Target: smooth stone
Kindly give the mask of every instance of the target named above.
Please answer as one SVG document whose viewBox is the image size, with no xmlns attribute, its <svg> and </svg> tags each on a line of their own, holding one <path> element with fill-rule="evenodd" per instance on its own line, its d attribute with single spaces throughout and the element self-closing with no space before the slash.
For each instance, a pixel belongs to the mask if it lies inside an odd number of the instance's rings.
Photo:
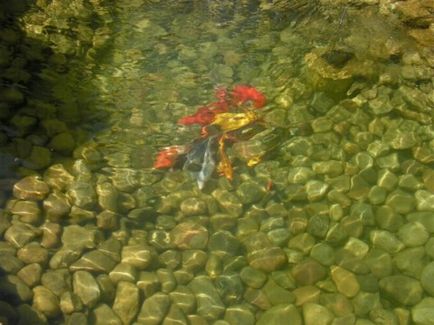
<svg viewBox="0 0 434 325">
<path fill-rule="evenodd" d="M 233 305 L 228 307 L 225 312 L 224 320 L 231 324 L 255 325 L 255 316 L 253 312 L 248 308 L 248 306 L 240 304 L 241 305 Z"/>
<path fill-rule="evenodd" d="M 155 249 L 151 246 L 141 245 L 129 245 L 122 248 L 121 258 L 121 262 L 124 263 L 130 264 L 140 270 L 146 269 L 152 262 L 156 258 L 156 253 Z"/>
<path fill-rule="evenodd" d="M 262 290 L 267 297 L 271 305 L 277 305 L 287 303 L 292 303 L 296 300 L 295 299 L 294 293 L 279 286 L 273 279 L 269 279 L 265 285 L 263 286 Z"/>
<path fill-rule="evenodd" d="M 423 293 L 423 289 L 420 283 L 415 279 L 407 276 L 401 275 L 394 275 L 382 278 L 379 283 L 381 289 L 385 295 L 389 296 L 396 301 L 401 304 L 408 306 L 412 306 L 418 303 L 422 298 Z"/>
<path fill-rule="evenodd" d="M 176 305 L 172 304 L 166 316 L 163 321 L 162 325 L 176 325 L 187 324 L 187 318 L 183 311 Z"/>
<path fill-rule="evenodd" d="M 1 271 L 8 274 L 14 274 L 18 272 L 24 265 L 24 262 L 19 259 L 14 255 L 9 253 L 10 252 L 1 252 L 0 255 L 0 259 Z"/>
<path fill-rule="evenodd" d="M 89 317 L 91 324 L 98 325 L 122 325 L 123 323 L 111 308 L 106 304 L 100 304 L 94 308 L 91 312 Z"/>
<path fill-rule="evenodd" d="M 140 312 L 137 318 L 137 321 L 145 324 L 154 325 L 158 325 L 164 318 L 169 311 L 170 303 L 170 299 L 168 295 L 164 293 L 159 292 L 144 300 Z"/>
<path fill-rule="evenodd" d="M 53 318 L 59 315 L 61 311 L 60 310 L 59 301 L 58 297 L 54 294 L 48 289 L 42 286 L 38 286 L 33 289 L 33 302 L 32 307 L 41 312 L 49 318 Z"/>
<path fill-rule="evenodd" d="M 63 132 L 53 136 L 47 146 L 51 149 L 55 151 L 59 152 L 63 154 L 68 154 L 72 152 L 75 148 L 76 144 L 75 140 L 72 134 L 68 132 Z"/>
<path fill-rule="evenodd" d="M 207 262 L 208 258 L 208 256 L 204 251 L 200 250 L 186 250 L 182 252 L 182 266 L 185 270 L 193 273 L 193 274 L 203 269 Z"/>
<path fill-rule="evenodd" d="M 398 170 L 400 166 L 399 158 L 397 153 L 395 152 L 388 155 L 379 157 L 376 160 L 378 167 L 388 169 L 394 171 Z"/>
<path fill-rule="evenodd" d="M 419 303 L 412 307 L 411 312 L 412 319 L 415 325 L 430 325 L 434 324 L 434 298 L 430 297 L 424 297 Z"/>
<path fill-rule="evenodd" d="M 313 236 L 319 238 L 324 238 L 328 232 L 329 228 L 330 221 L 327 215 L 318 214 L 314 214 L 308 221 L 307 232 Z"/>
<path fill-rule="evenodd" d="M 416 203 L 414 196 L 401 190 L 395 190 L 388 195 L 386 199 L 386 205 L 388 205 L 393 208 L 396 212 L 402 214 L 406 214 L 414 210 Z"/>
<path fill-rule="evenodd" d="M 119 194 L 116 188 L 109 182 L 104 182 L 96 185 L 96 193 L 98 197 L 98 203 L 101 208 L 105 210 L 116 212 L 118 211 Z"/>
<path fill-rule="evenodd" d="M 326 175 L 330 177 L 334 177 L 338 176 L 342 174 L 344 170 L 344 166 L 342 162 L 337 160 L 327 160 L 329 161 L 325 161 L 317 162 L 313 163 L 312 166 L 313 171 L 317 174 L 322 174 Z"/>
<path fill-rule="evenodd" d="M 41 242 L 41 245 L 46 248 L 49 249 L 59 246 L 61 234 L 63 229 L 62 228 L 59 224 L 50 222 L 46 222 L 39 228 L 42 230 L 43 234 Z"/>
<path fill-rule="evenodd" d="M 73 205 L 80 208 L 85 209 L 92 209 L 96 205 L 97 201 L 97 195 L 91 183 L 82 181 L 76 181 L 70 186 L 66 194 Z"/>
<path fill-rule="evenodd" d="M 74 181 L 74 177 L 66 170 L 62 164 L 54 164 L 47 169 L 44 174 L 44 181 L 52 188 L 61 192 Z"/>
<path fill-rule="evenodd" d="M 113 237 L 110 237 L 110 238 L 102 242 L 98 245 L 98 250 L 105 254 L 109 256 L 114 260 L 118 262 L 119 262 L 121 258 L 120 259 L 121 254 L 122 244 L 120 241 Z"/>
<path fill-rule="evenodd" d="M 247 258 L 249 262 L 249 265 L 256 269 L 261 270 L 267 272 L 271 272 L 276 270 L 284 266 L 287 262 L 287 257 L 284 251 L 279 247 L 266 247 L 268 248 L 259 249 L 247 254 Z"/>
<path fill-rule="evenodd" d="M 222 317 L 225 310 L 225 307 L 211 279 L 206 276 L 197 276 L 190 282 L 188 286 L 193 292 L 196 298 L 197 304 L 197 313 L 202 316 L 206 319 L 210 321 L 216 320 Z"/>
<path fill-rule="evenodd" d="M 331 311 L 338 317 L 349 315 L 353 313 L 353 306 L 351 302 L 348 298 L 343 295 L 339 293 L 322 293 L 320 299 L 320 303 L 325 307 Z"/>
<path fill-rule="evenodd" d="M 15 310 L 10 304 L 5 301 L 0 301 L 0 320 L 5 324 L 16 324 L 18 320 L 18 316 L 16 311 Z"/>
<path fill-rule="evenodd" d="M 157 275 L 155 272 L 147 272 L 143 271 L 139 273 L 139 278 L 136 284 L 138 288 L 142 290 L 143 291 L 146 298 L 150 297 L 151 296 L 161 288 L 161 284 Z"/>
<path fill-rule="evenodd" d="M 236 193 L 240 200 L 243 204 L 250 204 L 255 203 L 261 200 L 264 196 L 266 192 L 264 187 L 259 185 L 258 183 L 249 181 L 244 181 L 246 182 L 241 183 L 239 187 L 237 188 Z"/>
<path fill-rule="evenodd" d="M 240 200 L 237 196 L 230 192 L 225 190 L 221 190 L 219 189 L 212 192 L 212 196 L 216 199 L 219 205 L 222 209 L 225 212 L 235 217 L 239 217 L 242 214 L 243 210 L 243 206 Z"/>
<path fill-rule="evenodd" d="M 314 177 L 314 173 L 310 168 L 306 167 L 295 167 L 291 169 L 290 168 L 288 175 L 288 182 L 292 184 L 304 184 L 309 180 Z"/>
<path fill-rule="evenodd" d="M 161 285 L 161 291 L 164 293 L 168 293 L 175 289 L 175 288 L 177 284 L 176 279 L 172 271 L 173 270 L 160 268 L 156 272 L 157 277 L 159 282 Z"/>
<path fill-rule="evenodd" d="M 294 278 L 299 285 L 303 286 L 308 285 L 312 285 L 321 280 L 326 276 L 326 268 L 320 264 L 320 263 L 313 259 L 309 258 L 294 266 L 291 273 Z"/>
<path fill-rule="evenodd" d="M 306 182 L 305 187 L 308 201 L 317 201 L 322 199 L 326 194 L 329 187 L 329 185 L 324 182 L 317 180 L 310 180 Z"/>
<path fill-rule="evenodd" d="M 408 248 L 401 251 L 394 256 L 393 261 L 396 267 L 402 274 L 414 277 L 415 278 L 420 278 L 421 273 L 423 269 L 427 263 L 427 258 L 424 247 L 416 247 L 414 248 Z"/>
<path fill-rule="evenodd" d="M 260 289 L 255 289 L 248 287 L 245 291 L 243 297 L 245 301 L 256 308 L 258 308 L 261 310 L 266 310 L 272 307 L 272 306 L 264 292 Z"/>
<path fill-rule="evenodd" d="M 245 266 L 241 271 L 240 276 L 242 281 L 247 285 L 253 288 L 261 288 L 264 284 L 267 278 L 266 274 L 262 271 L 249 266 Z"/>
<path fill-rule="evenodd" d="M 311 234 L 304 232 L 299 234 L 298 234 L 290 239 L 288 243 L 289 248 L 298 250 L 302 253 L 304 254 L 308 254 L 316 242 L 316 240 Z"/>
<path fill-rule="evenodd" d="M 420 211 L 434 211 L 434 194 L 428 191 L 424 190 L 417 190 L 415 194 L 416 204 L 417 210 Z"/>
<path fill-rule="evenodd" d="M 369 235 L 371 243 L 376 247 L 383 249 L 388 252 L 392 254 L 396 253 L 403 249 L 405 247 L 403 243 L 396 237 L 396 235 L 388 231 L 382 230 L 372 230 Z"/>
<path fill-rule="evenodd" d="M 119 227 L 119 221 L 121 217 L 121 215 L 114 212 L 107 210 L 105 210 L 96 215 L 96 224 L 99 229 L 106 230 L 112 230 L 110 231 L 117 230 Z"/>
<path fill-rule="evenodd" d="M 386 199 L 387 195 L 387 191 L 383 187 L 376 185 L 375 185 L 369 190 L 368 197 L 368 198 L 371 204 L 376 205 L 382 204 Z"/>
<path fill-rule="evenodd" d="M 224 257 L 228 255 L 238 255 L 240 250 L 241 243 L 230 231 L 220 230 L 222 231 L 217 231 L 212 234 L 209 239 L 208 244 L 208 250 L 214 254 L 216 254 L 221 257 Z"/>
<path fill-rule="evenodd" d="M 159 254 L 158 259 L 162 266 L 166 267 L 172 270 L 174 270 L 178 268 L 178 267 L 181 263 L 182 256 L 181 252 L 176 250 L 169 249 L 163 252 L 164 253 Z"/>
<path fill-rule="evenodd" d="M 326 243 L 318 243 L 313 246 L 310 252 L 310 257 L 317 261 L 321 264 L 325 266 L 329 266 L 333 264 L 335 260 L 335 258 L 334 254 L 335 254 L 334 250 L 331 246 Z"/>
<path fill-rule="evenodd" d="M 60 298 L 60 307 L 61 311 L 65 314 L 71 314 L 75 312 L 77 312 L 83 309 L 83 305 L 79 297 L 75 294 L 69 291 L 67 291 L 62 294 Z"/>
<path fill-rule="evenodd" d="M 113 310 L 118 316 L 124 324 L 130 324 L 137 314 L 139 310 L 139 303 L 140 299 L 139 290 L 133 283 L 124 281 L 122 281 L 117 284 L 116 294 L 115 299 L 113 305 Z"/>
<path fill-rule="evenodd" d="M 52 154 L 50 150 L 44 147 L 38 146 L 33 146 L 30 155 L 31 156 L 27 159 L 30 161 L 26 164 L 30 169 L 34 169 L 38 170 L 46 168 L 51 164 L 52 160 Z"/>
<path fill-rule="evenodd" d="M 391 275 L 393 267 L 392 259 L 391 255 L 387 252 L 383 250 L 375 248 L 371 248 L 366 257 L 365 258 L 365 262 L 372 274 L 378 278 L 381 278 L 386 276 Z"/>
<path fill-rule="evenodd" d="M 115 292 L 116 288 L 115 285 L 107 274 L 98 274 L 100 275 L 96 276 L 96 281 L 99 287 L 100 291 L 100 300 L 103 302 L 107 302 L 112 303 L 115 297 Z"/>
<path fill-rule="evenodd" d="M 138 277 L 138 273 L 135 267 L 129 264 L 125 263 L 118 263 L 109 274 L 110 279 L 116 284 L 121 281 L 126 281 L 130 282 L 135 283 Z"/>
<path fill-rule="evenodd" d="M 180 207 L 181 212 L 187 217 L 194 216 L 207 214 L 207 207 L 206 203 L 202 200 L 198 198 L 195 197 L 191 197 L 186 199 L 181 202 Z"/>
<path fill-rule="evenodd" d="M 421 284 L 425 291 L 432 296 L 434 296 L 434 283 L 433 279 L 434 273 L 434 262 L 430 262 L 430 263 L 426 265 L 422 271 L 420 279 L 421 280 Z"/>
<path fill-rule="evenodd" d="M 3 238 L 17 248 L 21 248 L 22 247 L 31 241 L 40 234 L 37 229 L 28 224 L 22 223 L 16 223 L 9 227 L 6 231 Z"/>
<path fill-rule="evenodd" d="M 7 275 L 0 278 L 0 291 L 4 297 L 8 297 L 8 301 L 14 304 L 16 304 L 30 301 L 33 297 L 33 293 L 31 289 L 18 277 L 14 275 Z"/>
<path fill-rule="evenodd" d="M 170 233 L 171 238 L 173 243 L 177 248 L 182 249 L 204 249 L 208 242 L 208 230 L 204 227 L 198 224 L 191 222 L 185 222 L 177 225 Z"/>
<path fill-rule="evenodd" d="M 191 314 L 195 311 L 196 307 L 196 299 L 192 291 L 187 286 L 179 285 L 178 285 L 175 290 L 171 291 L 169 294 L 170 299 L 172 303 L 179 307 L 186 315 Z"/>
<path fill-rule="evenodd" d="M 331 277 L 333 281 L 336 285 L 337 290 L 345 296 L 349 298 L 353 297 L 360 291 L 360 286 L 356 277 L 353 273 L 339 266 L 331 266 Z"/>
<path fill-rule="evenodd" d="M 378 292 L 373 293 L 360 291 L 356 296 L 352 299 L 354 308 L 354 313 L 359 317 L 364 317 L 368 316 L 369 312 L 376 309 L 381 307 L 380 296 Z"/>
<path fill-rule="evenodd" d="M 56 222 L 63 218 L 67 216 L 70 211 L 71 207 L 65 194 L 55 191 L 57 192 L 50 193 L 47 198 L 43 202 L 43 208 L 48 220 Z"/>
<path fill-rule="evenodd" d="M 47 263 L 48 259 L 48 250 L 40 245 L 40 244 L 36 242 L 32 242 L 27 244 L 23 247 L 21 248 L 17 251 L 17 257 L 26 264 L 37 263 L 44 265 Z"/>
<path fill-rule="evenodd" d="M 307 303 L 302 306 L 304 325 L 325 325 L 329 324 L 333 321 L 334 317 L 333 313 L 325 307 L 315 303 Z"/>
<path fill-rule="evenodd" d="M 397 236 L 406 247 L 415 247 L 419 246 L 424 245 L 430 236 L 427 230 L 423 224 L 419 222 L 409 222 L 400 227 L 398 231 Z"/>
<path fill-rule="evenodd" d="M 242 300 L 242 296 L 244 292 L 244 286 L 238 274 L 224 274 L 217 276 L 214 281 L 215 286 L 222 300 L 225 305 L 232 305 L 238 303 Z"/>
<path fill-rule="evenodd" d="M 262 313 L 259 317 L 256 323 L 258 325 L 279 325 L 284 324 L 299 325 L 303 324 L 302 318 L 299 313 L 295 306 L 291 304 L 283 304 L 274 306 Z"/>
<path fill-rule="evenodd" d="M 353 256 L 362 258 L 366 256 L 369 250 L 369 245 L 367 244 L 363 241 L 357 238 L 351 237 L 350 237 L 346 243 L 344 247 L 344 250 L 351 253 Z"/>
<path fill-rule="evenodd" d="M 13 189 L 13 193 L 16 198 L 23 200 L 32 200 L 39 201 L 44 199 L 48 194 L 50 190 L 48 185 L 38 176 L 28 176 L 15 183 Z"/>
<path fill-rule="evenodd" d="M 292 291 L 295 297 L 295 304 L 297 307 L 302 306 L 307 303 L 315 303 L 319 302 L 320 294 L 321 293 L 320 289 L 316 286 L 302 286 L 297 288 Z"/>
<path fill-rule="evenodd" d="M 71 225 L 64 227 L 63 233 L 61 239 L 64 247 L 80 252 L 84 249 L 90 249 L 95 248 L 99 239 L 99 232 L 95 229 L 84 227 L 77 225 Z"/>
<path fill-rule="evenodd" d="M 41 280 L 42 285 L 47 288 L 51 290 L 56 296 L 60 297 L 65 291 L 70 291 L 72 287 L 71 282 L 71 275 L 67 269 L 57 269 L 55 270 L 48 270 L 42 275 Z"/>
<path fill-rule="evenodd" d="M 400 176 L 399 175 L 399 179 L 398 184 L 402 189 L 411 191 L 413 192 L 422 188 L 422 184 L 417 177 L 411 174 L 404 174 Z"/>
<path fill-rule="evenodd" d="M 376 223 L 380 228 L 391 232 L 395 232 L 403 225 L 404 221 L 403 216 L 395 212 L 390 206 L 386 205 L 382 205 L 375 209 L 375 219 Z"/>
<path fill-rule="evenodd" d="M 25 284 L 31 288 L 38 284 L 40 281 L 42 272 L 42 268 L 40 264 L 34 263 L 30 264 L 23 267 L 18 271 L 17 275 Z M 3 263 L 2 265 L 1 263 L 2 267 L 3 269 Z"/>
<path fill-rule="evenodd" d="M 41 220 L 40 221 L 41 214 L 41 210 L 37 202 L 31 201 L 26 201 L 16 200 L 9 203 L 9 209 L 12 214 L 19 216 L 20 221 L 25 222 L 23 223 L 38 224 Z"/>
<path fill-rule="evenodd" d="M 75 262 L 69 267 L 72 272 L 76 271 L 81 270 L 92 272 L 100 272 L 109 273 L 114 267 L 117 263 L 112 258 L 98 250 L 92 250 L 92 251 L 85 253 L 79 260 Z"/>
<path fill-rule="evenodd" d="M 100 300 L 101 292 L 100 288 L 94 277 L 87 271 L 76 271 L 73 275 L 73 282 L 72 280 L 73 288 L 73 292 L 82 300 L 83 304 L 91 308 L 95 306 L 98 302 Z"/>
<path fill-rule="evenodd" d="M 432 212 L 424 211 L 420 211 L 422 212 L 417 212 L 409 213 L 406 217 L 407 220 L 411 222 L 419 222 L 424 225 L 427 230 L 430 234 L 434 233 L 434 215 Z"/>
</svg>

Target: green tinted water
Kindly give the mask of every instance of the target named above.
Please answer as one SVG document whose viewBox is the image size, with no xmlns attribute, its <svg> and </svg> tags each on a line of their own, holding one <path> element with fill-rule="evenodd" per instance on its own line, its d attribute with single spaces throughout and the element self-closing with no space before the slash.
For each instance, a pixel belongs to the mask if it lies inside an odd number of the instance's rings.
<svg viewBox="0 0 434 325">
<path fill-rule="evenodd" d="M 385 1 L 272 1 L 184 1 L 170 2 L 150 1 L 84 2 L 37 1 L 35 6 L 16 14 L 23 47 L 3 32 L 2 67 L 12 66 L 14 55 L 38 64 L 19 66 L 2 75 L 3 113 L 0 134 L 2 164 L 1 261 L 4 275 L 0 282 L 5 317 L 10 323 L 63 322 L 117 323 L 264 324 L 378 324 L 430 324 L 433 318 L 434 230 L 434 133 L 432 128 L 434 47 L 430 1 L 410 1 L 396 5 Z M 265 93 L 268 105 L 262 112 L 265 128 L 276 130 L 268 152 L 261 162 L 251 169 L 229 149 L 235 167 L 232 183 L 214 174 L 202 191 L 183 170 L 158 171 L 152 168 L 155 155 L 162 146 L 187 143 L 198 137 L 199 128 L 178 126 L 178 119 L 213 101 L 216 86 L 232 87 L 237 84 L 250 84 Z M 30 71 L 30 80 L 21 80 L 16 71 Z M 9 285 L 18 282 L 24 289 L 18 292 Z M 4 9 L 4 27 L 9 13 Z M 26 314 L 26 303 L 34 308 Z"/>
</svg>

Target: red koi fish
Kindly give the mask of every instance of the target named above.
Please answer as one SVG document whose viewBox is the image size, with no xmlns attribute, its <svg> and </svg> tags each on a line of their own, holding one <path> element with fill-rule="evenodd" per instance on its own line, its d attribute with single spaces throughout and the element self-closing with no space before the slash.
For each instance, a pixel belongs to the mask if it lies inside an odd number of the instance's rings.
<svg viewBox="0 0 434 325">
<path fill-rule="evenodd" d="M 187 116 L 183 117 L 178 120 L 178 124 L 184 125 L 188 125 L 197 124 L 201 126 L 205 126 L 211 123 L 214 119 L 217 114 L 229 111 L 229 105 L 227 101 L 227 92 L 225 88 L 217 88 L 215 93 L 215 97 L 219 100 L 205 106 L 200 107 L 194 114 Z"/>
<path fill-rule="evenodd" d="M 232 97 L 235 105 L 239 106 L 251 100 L 254 104 L 255 108 L 262 108 L 266 103 L 266 99 L 264 95 L 259 91 L 255 88 L 250 86 L 244 85 L 239 85 L 235 86 L 232 92 Z"/>
<path fill-rule="evenodd" d="M 175 145 L 173 146 L 167 147 L 162 150 L 158 153 L 154 163 L 153 167 L 157 169 L 166 169 L 170 168 L 174 166 L 179 156 L 187 153 L 189 149 L 189 146 L 183 145 Z"/>
</svg>

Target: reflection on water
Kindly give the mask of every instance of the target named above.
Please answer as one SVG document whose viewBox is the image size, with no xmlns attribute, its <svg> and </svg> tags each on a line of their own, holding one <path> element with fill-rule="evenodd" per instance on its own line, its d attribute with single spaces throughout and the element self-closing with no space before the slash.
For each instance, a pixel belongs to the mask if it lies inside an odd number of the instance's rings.
<svg viewBox="0 0 434 325">
<path fill-rule="evenodd" d="M 212 324 L 284 324 L 359 324 L 363 323 L 428 324 L 433 320 L 434 226 L 434 135 L 432 124 L 434 61 L 433 3 L 413 0 L 392 3 L 372 0 L 268 1 L 109 1 L 38 1 L 29 8 L 17 4 L 0 10 L 0 57 L 1 75 L 0 138 L 0 209 L 1 322 L 28 324 L 61 322 L 77 323 Z M 196 139 L 200 129 L 179 126 L 176 121 L 212 101 L 215 87 L 249 83 L 268 97 L 261 119 L 265 137 L 254 137 L 257 146 L 245 149 L 237 142 L 227 153 L 235 166 L 233 182 L 214 175 L 201 191 L 185 170 L 159 171 L 152 168 L 154 156 L 162 147 L 187 143 Z M 241 150 L 261 150 L 261 162 L 248 168 L 240 155 Z"/>
</svg>

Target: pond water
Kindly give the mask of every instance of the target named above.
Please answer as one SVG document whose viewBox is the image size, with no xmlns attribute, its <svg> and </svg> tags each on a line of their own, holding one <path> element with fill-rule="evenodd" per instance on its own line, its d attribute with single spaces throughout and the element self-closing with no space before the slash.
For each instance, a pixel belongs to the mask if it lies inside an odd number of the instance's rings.
<svg viewBox="0 0 434 325">
<path fill-rule="evenodd" d="M 429 0 L 392 1 L 388 0 L 256 0 L 222 1 L 95 0 L 39 0 L 35 2 L 0 6 L 0 62 L 2 83 L 0 93 L 0 323 L 17 324 L 434 324 L 434 132 L 432 124 L 434 101 L 434 3 Z M 198 167 L 189 155 L 185 169 L 180 161 L 166 169 L 154 169 L 157 153 L 170 146 L 201 148 Z M 230 106 L 228 115 L 215 115 L 207 125 L 208 139 L 199 125 L 180 125 L 177 121 L 222 98 Z M 238 106 L 233 92 L 241 85 L 266 97 L 265 106 L 247 100 Z M 255 116 L 247 123 L 223 133 L 234 113 L 244 118 L 251 113 Z M 198 172 L 192 166 L 211 171 L 204 181 L 197 182 Z M 223 162 L 232 166 L 232 176 L 219 175 Z M 226 136 L 224 151 L 216 142 Z"/>
</svg>

